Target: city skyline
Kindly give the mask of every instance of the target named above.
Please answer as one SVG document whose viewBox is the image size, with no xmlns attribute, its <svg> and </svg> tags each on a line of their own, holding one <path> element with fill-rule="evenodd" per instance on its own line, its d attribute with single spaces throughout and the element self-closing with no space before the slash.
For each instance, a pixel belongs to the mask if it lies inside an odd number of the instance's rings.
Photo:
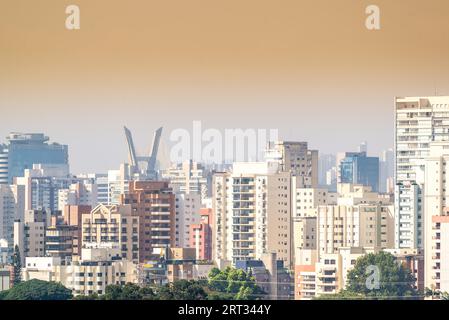
<svg viewBox="0 0 449 320">
<path fill-rule="evenodd" d="M 67 157 L 70 173 L 77 175 L 80 174 L 106 173 L 111 170 L 115 170 L 125 163 L 131 166 L 128 148 L 126 137 L 123 137 L 123 144 L 114 146 L 119 149 L 125 149 L 124 155 L 110 167 L 107 167 L 105 163 L 101 164 L 102 169 L 98 170 L 94 170 L 90 164 L 82 164 L 87 170 L 82 170 L 72 169 L 81 167 L 79 163 L 73 164 L 72 157 L 77 158 L 72 156 L 71 146 L 49 135 L 45 132 L 17 131 L 10 131 L 0 142 L 0 146 L 8 146 L 9 142 L 8 140 L 11 135 L 27 135 L 42 136 L 49 140 L 47 142 L 50 146 L 54 144 L 67 147 Z M 223 162 L 210 162 L 203 159 L 197 159 L 193 156 L 177 161 L 171 160 L 169 156 L 170 150 L 170 142 L 167 143 L 168 138 L 164 139 L 162 136 L 161 140 L 162 144 L 159 148 L 159 152 L 157 152 L 157 159 L 164 169 L 173 164 L 181 164 L 185 161 L 192 160 L 202 164 L 231 165 L 234 161 L 223 158 Z M 368 145 L 368 150 L 367 155 L 376 157 L 380 157 L 382 153 L 393 149 L 391 147 L 380 150 L 378 154 L 370 150 L 368 141 L 361 141 L 348 150 L 339 150 L 335 152 L 323 152 L 317 148 L 312 148 L 318 151 L 319 157 L 332 155 L 334 157 L 338 154 L 357 152 L 362 144 Z M 306 141 L 295 139 L 282 139 L 282 137 L 277 137 L 280 139 L 270 140 L 268 136 L 266 147 L 271 143 L 278 141 L 293 141 L 304 142 Z M 153 145 L 147 143 L 145 149 L 141 149 L 140 146 L 135 149 L 144 154 L 149 154 Z M 245 158 L 241 161 L 256 161 L 256 158 L 252 159 L 246 144 L 244 154 Z M 239 147 L 239 141 L 237 137 L 234 141 L 234 147 Z M 206 140 L 201 142 L 203 147 L 209 143 Z M 44 164 L 38 161 L 35 165 Z M 228 130 L 241 129 L 239 128 L 227 129 Z M 261 157 L 258 161 L 264 161 Z M 148 137 L 147 142 L 152 140 Z M 176 143 L 171 141 L 172 146 Z M 255 150 L 259 152 L 264 150 Z M 248 143 L 247 139 L 244 143 Z"/>
<path fill-rule="evenodd" d="M 267 1 L 213 3 L 201 0 L 185 2 L 177 1 L 174 6 L 156 1 L 132 1 L 127 5 L 113 4 L 108 1 L 77 1 L 81 11 L 81 29 L 73 32 L 64 28 L 66 2 L 56 5 L 49 0 L 32 3 L 23 0 L 6 3 L 2 8 L 5 13 L 0 22 L 2 40 L 0 44 L 0 104 L 4 126 L 0 130 L 0 138 L 12 131 L 44 132 L 55 140 L 71 146 L 71 162 L 74 173 L 88 170 L 82 163 L 86 154 L 90 155 L 91 169 L 101 171 L 115 167 L 126 158 L 126 148 L 120 127 L 126 125 L 134 131 L 137 145 L 144 145 L 158 127 L 163 125 L 168 133 L 177 128 L 190 129 L 192 121 L 201 120 L 208 128 L 278 128 L 283 140 L 308 141 L 312 147 L 324 153 L 351 151 L 362 141 L 369 141 L 369 151 L 377 155 L 381 150 L 393 147 L 394 119 L 394 96 L 424 96 L 449 94 L 449 42 L 449 28 L 445 13 L 449 11 L 449 3 L 444 0 L 433 0 L 431 7 L 417 0 L 375 1 L 381 10 L 381 30 L 369 31 L 364 26 L 368 1 L 345 1 L 345 7 L 335 1 L 284 1 L 280 6 Z M 117 147 L 109 148 L 109 140 Z"/>
</svg>

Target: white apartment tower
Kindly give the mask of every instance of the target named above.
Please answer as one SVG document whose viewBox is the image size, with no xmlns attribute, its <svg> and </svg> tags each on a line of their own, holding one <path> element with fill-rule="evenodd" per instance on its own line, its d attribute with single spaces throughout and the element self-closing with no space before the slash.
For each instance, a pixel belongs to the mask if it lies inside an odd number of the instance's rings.
<svg viewBox="0 0 449 320">
<path fill-rule="evenodd" d="M 175 197 L 176 205 L 175 228 L 175 247 L 184 248 L 190 247 L 189 240 L 190 242 L 190 225 L 196 224 L 200 222 L 201 195 L 197 193 L 176 193 Z"/>
<path fill-rule="evenodd" d="M 23 220 L 24 216 L 24 190 L 21 186 L 11 185 L 6 185 L 0 184 L 0 239 L 6 240 L 10 251 L 11 251 L 13 246 L 14 240 L 14 222 L 17 220 Z"/>
<path fill-rule="evenodd" d="M 414 97 L 396 98 L 395 103 L 396 114 L 395 125 L 395 154 L 396 158 L 395 173 L 396 180 L 395 193 L 395 248 L 424 248 L 424 203 L 426 198 L 424 194 L 424 182 L 425 160 L 429 155 L 431 142 L 445 141 L 449 140 L 449 96 L 436 96 L 434 97 Z"/>
<path fill-rule="evenodd" d="M 291 266 L 292 259 L 291 246 L 291 175 L 287 172 L 279 172 L 276 165 L 264 162 L 250 163 L 234 163 L 232 172 L 214 174 L 213 189 L 214 228 L 213 253 L 215 261 L 224 260 L 234 263 L 239 260 L 260 259 L 263 254 L 275 252 L 280 260 L 284 260 L 286 266 Z"/>
<path fill-rule="evenodd" d="M 162 178 L 165 180 L 169 180 L 171 186 L 175 192 L 180 192 L 188 194 L 192 193 L 201 194 L 201 200 L 207 197 L 207 180 L 206 173 L 202 166 L 192 160 L 184 161 L 181 165 L 174 165 L 169 168 L 162 173 Z"/>
</svg>

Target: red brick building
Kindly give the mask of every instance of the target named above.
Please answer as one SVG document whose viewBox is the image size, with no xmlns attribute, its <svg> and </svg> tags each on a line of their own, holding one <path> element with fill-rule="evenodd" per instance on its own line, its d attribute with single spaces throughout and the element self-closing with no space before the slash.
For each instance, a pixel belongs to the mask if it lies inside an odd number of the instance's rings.
<svg viewBox="0 0 449 320">
<path fill-rule="evenodd" d="M 139 216 L 139 262 L 144 263 L 155 258 L 154 250 L 174 246 L 175 233 L 175 196 L 170 187 L 168 182 L 158 181 L 131 181 L 129 184 L 129 191 L 125 194 L 121 194 L 121 204 L 130 204 L 132 208 L 132 215 Z"/>
</svg>

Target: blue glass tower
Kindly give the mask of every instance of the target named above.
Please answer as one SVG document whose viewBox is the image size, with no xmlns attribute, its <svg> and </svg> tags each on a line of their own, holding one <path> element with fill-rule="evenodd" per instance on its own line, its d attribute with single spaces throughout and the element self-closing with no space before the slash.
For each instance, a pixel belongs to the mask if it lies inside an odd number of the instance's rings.
<svg viewBox="0 0 449 320">
<path fill-rule="evenodd" d="M 24 177 L 24 169 L 32 169 L 33 164 L 68 164 L 68 146 L 55 143 L 51 144 L 48 143 L 49 138 L 42 134 L 34 134 L 12 133 L 7 138 L 8 144 L 3 146 L 0 152 L 0 183 L 7 184 L 12 184 L 15 177 Z"/>
<path fill-rule="evenodd" d="M 342 183 L 363 184 L 361 185 L 371 186 L 373 191 L 378 192 L 379 190 L 379 157 L 367 157 L 365 152 L 349 152 L 345 154 L 345 158 L 341 161 L 340 166 L 340 182 Z"/>
</svg>

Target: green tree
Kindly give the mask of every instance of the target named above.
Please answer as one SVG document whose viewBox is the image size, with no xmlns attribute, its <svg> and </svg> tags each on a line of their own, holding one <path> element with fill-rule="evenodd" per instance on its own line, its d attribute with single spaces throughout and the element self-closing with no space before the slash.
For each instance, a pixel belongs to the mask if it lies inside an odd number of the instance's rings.
<svg viewBox="0 0 449 320">
<path fill-rule="evenodd" d="M 152 289 L 147 287 L 141 287 L 135 284 L 128 283 L 123 286 L 117 285 L 108 285 L 105 290 L 105 295 L 100 297 L 100 299 L 109 300 L 150 300 L 155 298 L 155 295 Z"/>
<path fill-rule="evenodd" d="M 415 279 L 408 268 L 398 263 L 395 257 L 389 253 L 382 251 L 376 254 L 369 254 L 357 259 L 354 269 L 348 272 L 346 290 L 353 293 L 359 294 L 366 297 L 384 299 L 400 299 L 406 297 L 416 297 L 417 293 L 414 287 Z M 366 284 L 371 280 L 372 274 L 368 271 L 370 266 L 374 266 L 378 268 L 379 272 L 379 288 L 371 288 Z"/>
<path fill-rule="evenodd" d="M 263 298 L 265 293 L 256 283 L 254 278 L 251 274 L 247 274 L 244 270 L 227 267 L 226 269 L 221 271 L 215 268 L 210 271 L 209 278 L 209 290 L 213 292 L 210 293 L 210 299 L 219 300 L 225 299 L 227 300 L 231 299 L 240 300 L 254 300 Z"/>
<path fill-rule="evenodd" d="M 208 300 L 208 295 L 205 289 L 206 284 L 201 282 L 190 280 L 191 281 L 183 280 L 179 280 L 161 287 L 158 293 L 158 298 L 161 300 Z"/>
<path fill-rule="evenodd" d="M 435 289 L 435 286 L 433 285 L 432 284 L 431 288 L 425 288 L 425 289 L 424 293 L 425 297 L 432 297 L 432 299 L 447 300 L 449 300 L 449 293 L 445 292 L 441 292 L 440 290 Z"/>
<path fill-rule="evenodd" d="M 382 251 L 375 254 L 371 253 L 358 258 L 353 269 L 348 272 L 346 288 L 339 293 L 322 295 L 316 299 L 323 300 L 342 300 L 349 299 L 353 300 L 360 299 L 388 299 L 392 300 L 399 299 L 415 299 L 419 297 L 418 293 L 414 288 L 415 279 L 408 268 L 399 263 L 393 255 Z M 376 276 L 373 272 L 373 268 L 379 271 Z"/>
<path fill-rule="evenodd" d="M 231 269 L 232 268 L 228 267 L 226 269 L 221 271 L 221 270 L 217 268 L 213 268 L 209 273 L 209 287 L 213 290 L 219 292 L 227 292 L 228 282 L 228 276 Z"/>
<path fill-rule="evenodd" d="M 22 265 L 21 264 L 21 259 L 20 250 L 18 246 L 17 245 L 14 247 L 14 251 L 12 259 L 13 271 L 13 285 L 17 285 L 18 284 L 22 281 L 21 274 Z"/>
<path fill-rule="evenodd" d="M 61 283 L 53 282 L 48 282 L 40 280 L 35 279 L 23 282 L 16 285 L 10 289 L 2 293 L 1 298 L 3 300 L 68 300 L 72 298 L 72 294 L 71 290 L 65 287 Z"/>
<path fill-rule="evenodd" d="M 73 300 L 101 300 L 101 297 L 96 293 L 92 293 L 94 294 L 86 295 L 80 295 L 73 297 Z"/>
<path fill-rule="evenodd" d="M 363 300 L 365 299 L 362 295 L 352 292 L 345 290 L 343 290 L 336 294 L 324 294 L 317 297 L 313 299 L 317 300 Z"/>
</svg>

